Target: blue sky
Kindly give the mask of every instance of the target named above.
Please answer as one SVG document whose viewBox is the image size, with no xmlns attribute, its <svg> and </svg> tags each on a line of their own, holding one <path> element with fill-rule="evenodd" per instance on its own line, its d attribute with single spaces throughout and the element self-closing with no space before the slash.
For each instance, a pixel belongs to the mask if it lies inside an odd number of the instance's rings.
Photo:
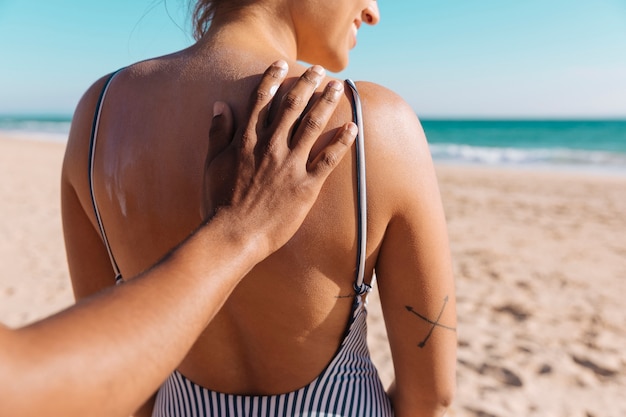
<svg viewBox="0 0 626 417">
<path fill-rule="evenodd" d="M 626 0 L 401 0 L 379 0 L 381 23 L 375 27 L 363 27 L 359 34 L 359 44 L 352 53 L 350 66 L 340 76 L 377 82 L 400 93 L 421 117 L 508 117 L 577 118 L 626 117 Z M 0 0 L 0 113 L 42 113 L 71 114 L 82 93 L 96 78 L 117 68 L 142 59 L 174 51 L 191 44 L 186 0 L 167 0 L 167 6 L 160 0 L 120 0 L 98 1 L 54 0 Z"/>
</svg>

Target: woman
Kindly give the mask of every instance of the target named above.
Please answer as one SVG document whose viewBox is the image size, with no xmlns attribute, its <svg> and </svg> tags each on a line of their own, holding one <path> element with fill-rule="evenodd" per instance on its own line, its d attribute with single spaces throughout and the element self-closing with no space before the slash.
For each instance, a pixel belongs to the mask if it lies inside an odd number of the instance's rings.
<svg viewBox="0 0 626 417">
<path fill-rule="evenodd" d="M 159 391 L 153 409 L 150 403 L 136 415 L 305 415 L 370 415 L 423 416 L 442 415 L 453 397 L 456 347 L 454 289 L 444 216 L 434 171 L 423 131 L 412 109 L 398 96 L 375 84 L 357 83 L 358 94 L 331 79 L 331 87 L 344 96 L 311 154 L 312 159 L 362 103 L 361 128 L 365 157 L 345 158 L 329 177 L 309 215 L 291 241 L 251 270 L 235 289 L 177 369 Z M 337 71 L 347 66 L 349 50 L 356 45 L 356 34 L 363 23 L 374 25 L 380 19 L 376 2 L 369 0 L 199 0 L 196 6 L 195 21 L 198 42 L 185 51 L 133 65 L 118 73 L 109 84 L 96 121 L 92 188 L 86 171 L 93 120 L 105 80 L 98 81 L 84 96 L 76 111 L 64 168 L 66 233 L 69 263 L 76 295 L 79 299 L 111 285 L 116 274 L 126 278 L 137 274 L 179 242 L 201 221 L 200 209 L 203 162 L 202 151 L 209 126 L 203 116 L 213 101 L 228 101 L 238 121 L 245 114 L 247 98 L 264 68 L 279 57 L 288 62 L 291 75 L 301 72 L 300 59 Z M 365 296 L 375 271 L 394 364 L 395 382 L 385 394 L 365 346 Z M 227 193 L 233 161 L 226 159 L 208 180 L 212 191 Z M 327 80 L 321 67 L 314 66 L 305 76 L 313 87 Z M 287 93 L 283 99 L 286 107 L 298 110 L 306 105 Z M 318 122 L 312 118 L 302 123 L 314 127 Z"/>
</svg>

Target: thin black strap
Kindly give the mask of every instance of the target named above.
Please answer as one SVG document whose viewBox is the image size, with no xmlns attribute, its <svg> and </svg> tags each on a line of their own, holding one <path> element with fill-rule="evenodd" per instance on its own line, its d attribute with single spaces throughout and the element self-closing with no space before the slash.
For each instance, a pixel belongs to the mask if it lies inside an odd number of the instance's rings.
<svg viewBox="0 0 626 417">
<path fill-rule="evenodd" d="M 101 216 L 96 200 L 94 185 L 94 163 L 95 157 L 96 141 L 102 109 L 102 105 L 112 79 L 121 71 L 121 68 L 110 75 L 106 81 L 98 100 L 94 116 L 90 140 L 88 163 L 88 175 L 91 198 L 97 222 L 113 268 L 115 273 L 115 280 L 116 284 L 123 281 L 120 270 L 116 262 L 106 235 Z"/>
<path fill-rule="evenodd" d="M 357 228 L 357 237 L 358 241 L 357 254 L 357 272 L 354 287 L 359 296 L 371 290 L 371 286 L 364 281 L 366 253 L 367 231 L 367 207 L 364 139 L 363 119 L 361 101 L 356 86 L 352 80 L 348 79 L 346 81 L 352 92 L 353 121 L 357 124 L 358 132 L 355 143 L 356 151 L 357 179 L 357 206 L 358 204 L 357 217 L 358 221 Z"/>
</svg>

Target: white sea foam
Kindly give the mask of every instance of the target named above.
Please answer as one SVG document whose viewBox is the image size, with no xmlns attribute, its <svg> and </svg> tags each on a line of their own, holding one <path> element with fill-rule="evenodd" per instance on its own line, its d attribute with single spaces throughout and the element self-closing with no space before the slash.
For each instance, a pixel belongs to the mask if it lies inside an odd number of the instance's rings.
<svg viewBox="0 0 626 417">
<path fill-rule="evenodd" d="M 65 142 L 67 141 L 71 123 L 69 120 L 41 119 L 18 117 L 15 118 L 5 117 L 0 119 L 0 133 L 13 138 L 19 139 L 40 140 L 44 141 Z"/>
<path fill-rule="evenodd" d="M 499 166 L 505 165 L 520 166 L 568 166 L 573 168 L 594 167 L 600 167 L 610 170 L 626 170 L 626 154 L 601 151 L 580 150 L 559 148 L 521 148 L 499 147 L 484 147 L 454 144 L 431 144 L 430 149 L 434 160 L 442 162 Z"/>
</svg>

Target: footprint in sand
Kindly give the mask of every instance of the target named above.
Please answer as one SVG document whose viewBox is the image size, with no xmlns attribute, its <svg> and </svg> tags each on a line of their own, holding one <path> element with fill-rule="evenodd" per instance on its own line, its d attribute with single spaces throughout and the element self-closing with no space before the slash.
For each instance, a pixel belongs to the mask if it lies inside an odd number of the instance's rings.
<svg viewBox="0 0 626 417">
<path fill-rule="evenodd" d="M 494 307 L 494 311 L 498 313 L 503 313 L 511 315 L 516 321 L 521 322 L 525 321 L 530 317 L 530 313 L 525 310 L 521 307 L 513 304 L 506 304 L 498 307 Z"/>
<path fill-rule="evenodd" d="M 494 378 L 503 384 L 512 387 L 521 387 L 524 385 L 522 379 L 515 373 L 507 368 L 484 363 L 479 367 L 478 372 L 482 375 L 490 376 Z"/>
<path fill-rule="evenodd" d="M 611 378 L 617 375 L 619 372 L 599 365 L 591 360 L 577 355 L 572 355 L 572 358 L 575 363 L 583 367 L 592 371 L 598 376 L 602 377 Z"/>
</svg>

